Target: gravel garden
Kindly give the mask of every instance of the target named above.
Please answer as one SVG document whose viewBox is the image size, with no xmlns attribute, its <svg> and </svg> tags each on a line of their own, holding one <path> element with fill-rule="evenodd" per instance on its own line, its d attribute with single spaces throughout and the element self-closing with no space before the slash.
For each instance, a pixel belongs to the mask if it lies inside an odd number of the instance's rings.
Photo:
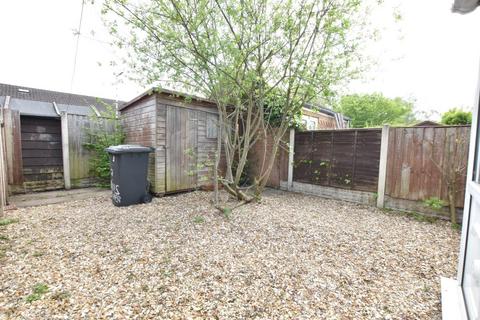
<svg viewBox="0 0 480 320">
<path fill-rule="evenodd" d="M 214 208 L 209 201 L 211 193 L 201 191 L 154 199 L 152 203 L 122 208 L 114 207 L 106 196 L 66 203 L 10 211 L 0 226 L 0 319 L 119 319 L 123 318 L 156 319 L 441 319 L 440 276 L 455 277 L 460 233 L 444 221 L 427 221 L 403 214 L 310 196 L 269 190 L 261 203 L 242 206 L 226 216 Z"/>
</svg>

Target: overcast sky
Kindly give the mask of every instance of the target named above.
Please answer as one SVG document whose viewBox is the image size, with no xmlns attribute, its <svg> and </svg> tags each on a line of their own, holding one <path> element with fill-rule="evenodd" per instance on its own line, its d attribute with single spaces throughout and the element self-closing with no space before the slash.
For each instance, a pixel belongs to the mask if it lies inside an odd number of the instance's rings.
<svg viewBox="0 0 480 320">
<path fill-rule="evenodd" d="M 403 0 L 394 4 L 403 17 L 398 24 L 392 25 L 392 16 L 382 15 L 374 17 L 376 23 L 383 28 L 383 39 L 369 48 L 369 52 L 378 58 L 378 65 L 361 81 L 352 82 L 348 88 L 348 92 L 381 92 L 390 97 L 401 97 L 415 100 L 416 108 L 420 110 L 435 110 L 442 112 L 456 106 L 471 108 L 478 79 L 480 44 L 478 33 L 480 29 L 480 10 L 468 15 L 453 14 L 450 10 L 453 0 Z M 0 0 L 0 11 L 2 15 L 0 21 L 0 82 L 5 83 L 125 100 L 129 100 L 147 89 L 125 80 L 108 62 L 116 55 L 108 43 L 108 36 L 101 21 L 98 6 L 85 6 L 75 76 L 72 84 L 75 43 L 74 31 L 78 28 L 81 5 L 81 0 Z"/>
</svg>

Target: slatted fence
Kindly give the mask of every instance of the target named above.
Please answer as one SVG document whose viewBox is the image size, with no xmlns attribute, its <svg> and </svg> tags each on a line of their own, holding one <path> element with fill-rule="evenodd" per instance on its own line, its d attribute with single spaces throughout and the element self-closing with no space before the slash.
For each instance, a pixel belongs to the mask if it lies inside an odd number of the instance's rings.
<svg viewBox="0 0 480 320">
<path fill-rule="evenodd" d="M 463 206 L 470 131 L 470 126 L 440 126 L 436 127 L 384 127 L 385 140 L 382 148 L 382 129 L 355 129 L 296 132 L 294 143 L 293 176 L 291 184 L 283 178 L 279 186 L 295 191 L 304 192 L 349 201 L 373 204 L 388 208 L 419 212 L 442 217 L 448 217 L 447 206 L 438 211 L 425 206 L 425 200 L 436 197 L 448 204 L 448 184 L 452 179 L 448 177 L 454 168 L 457 172 L 455 186 L 457 190 L 455 204 L 459 216 Z M 380 152 L 385 152 L 385 162 L 380 163 Z M 380 171 L 385 172 L 380 179 Z"/>
<path fill-rule="evenodd" d="M 470 126 L 446 126 L 442 127 L 400 127 L 390 128 L 387 166 L 386 195 L 391 198 L 415 201 L 422 201 L 432 197 L 436 197 L 448 202 L 447 187 L 445 173 L 454 168 L 465 168 L 457 177 L 456 185 L 459 191 L 456 196 L 456 207 L 463 207 L 464 192 L 466 177 L 466 169 L 470 131 Z"/>
<path fill-rule="evenodd" d="M 295 136 L 295 154 L 293 176 L 293 181 L 331 187 L 373 192 L 377 191 L 381 136 L 381 129 L 369 129 L 323 130 L 317 131 L 297 132 Z"/>
</svg>

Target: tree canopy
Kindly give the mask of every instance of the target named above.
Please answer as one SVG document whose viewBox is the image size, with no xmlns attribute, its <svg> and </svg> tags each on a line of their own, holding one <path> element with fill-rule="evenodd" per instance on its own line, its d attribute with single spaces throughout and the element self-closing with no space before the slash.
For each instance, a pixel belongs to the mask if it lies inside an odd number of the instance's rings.
<svg viewBox="0 0 480 320">
<path fill-rule="evenodd" d="M 462 125 L 471 124 L 472 120 L 472 113 L 458 108 L 454 108 L 442 114 L 441 122 L 444 124 L 449 125 Z"/>
<path fill-rule="evenodd" d="M 358 94 L 343 96 L 340 100 L 339 104 L 336 109 L 345 115 L 351 118 L 351 124 L 353 128 L 376 127 L 386 124 L 411 124 L 415 119 L 413 111 L 413 103 L 400 98 L 395 98 L 393 99 L 386 97 L 379 93 L 374 93 L 372 94 Z"/>
<path fill-rule="evenodd" d="M 123 0 L 104 0 L 104 16 L 117 45 L 126 52 L 124 62 L 143 84 L 166 84 L 174 89 L 202 95 L 216 101 L 219 114 L 219 128 L 221 133 L 216 158 L 218 164 L 221 151 L 225 154 L 226 169 L 225 176 L 217 177 L 226 190 L 242 200 L 247 200 L 246 189 L 239 186 L 250 148 L 260 139 L 273 135 L 273 142 L 265 151 L 265 159 L 259 176 L 252 178 L 256 196 L 262 191 L 270 174 L 275 158 L 267 155 L 276 154 L 285 133 L 304 104 L 314 100 L 330 100 L 340 84 L 361 72 L 365 64 L 361 49 L 367 40 L 374 36 L 374 30 L 369 27 L 367 21 L 372 8 L 363 1 L 353 0 L 320 1 L 316 0 L 168 0 L 164 1 L 154 0 L 135 1 Z"/>
</svg>

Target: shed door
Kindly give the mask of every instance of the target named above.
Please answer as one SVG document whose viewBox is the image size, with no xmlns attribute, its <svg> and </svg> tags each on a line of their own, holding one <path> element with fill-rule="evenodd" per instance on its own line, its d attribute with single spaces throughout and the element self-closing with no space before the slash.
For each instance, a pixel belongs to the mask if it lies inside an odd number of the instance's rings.
<svg viewBox="0 0 480 320">
<path fill-rule="evenodd" d="M 21 130 L 22 152 L 24 183 L 25 191 L 39 191 L 59 189 L 64 188 L 62 151 L 61 132 L 61 123 L 59 119 L 41 117 L 21 116 Z"/>
<path fill-rule="evenodd" d="M 197 183 L 197 172 L 196 168 L 197 162 L 198 128 L 197 111 L 180 107 L 167 106 L 166 157 L 166 191 L 169 192 L 187 190 L 195 188 Z"/>
</svg>

